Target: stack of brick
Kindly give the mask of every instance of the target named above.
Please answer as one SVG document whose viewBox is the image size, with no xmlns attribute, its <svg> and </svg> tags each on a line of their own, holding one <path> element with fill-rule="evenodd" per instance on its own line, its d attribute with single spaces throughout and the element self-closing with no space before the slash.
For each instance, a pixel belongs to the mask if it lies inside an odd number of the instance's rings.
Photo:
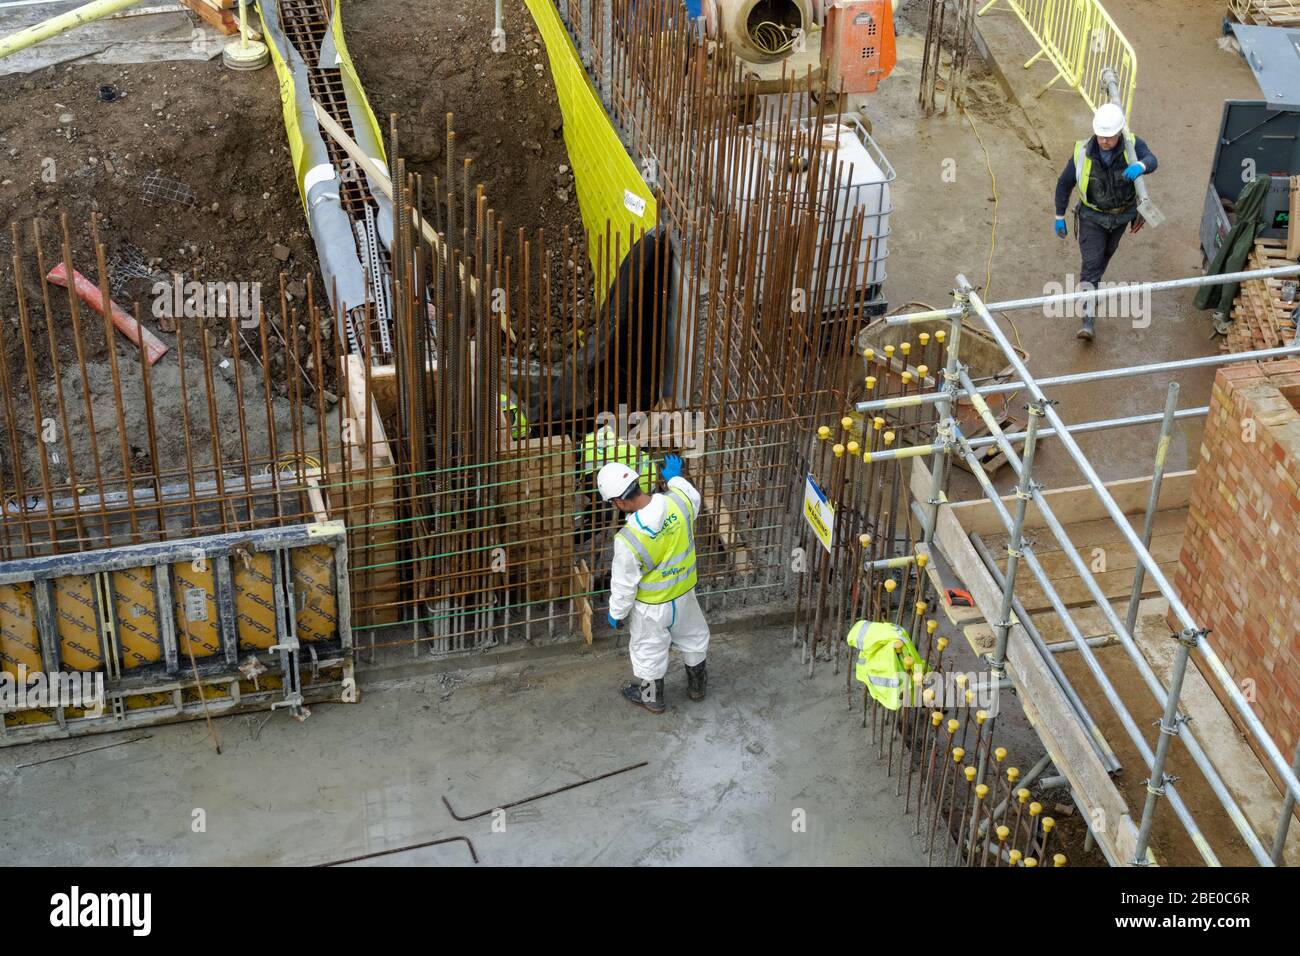
<svg viewBox="0 0 1300 956">
<path fill-rule="evenodd" d="M 1217 372 L 1189 507 L 1189 518 L 1176 579 L 1178 593 L 1199 625 L 1211 629 L 1210 641 L 1283 754 L 1293 753 L 1300 731 L 1300 360 L 1226 366 Z M 1223 698 L 1212 676 L 1206 678 Z"/>
</svg>

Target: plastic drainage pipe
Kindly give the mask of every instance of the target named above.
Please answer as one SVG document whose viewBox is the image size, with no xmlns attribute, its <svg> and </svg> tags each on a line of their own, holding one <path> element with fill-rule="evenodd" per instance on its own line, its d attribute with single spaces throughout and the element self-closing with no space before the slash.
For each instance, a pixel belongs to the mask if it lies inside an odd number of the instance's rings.
<svg viewBox="0 0 1300 956">
<path fill-rule="evenodd" d="M 97 20 L 138 4 L 142 0 L 94 0 L 94 1 L 0 39 L 0 59 L 4 58 L 83 24 Z"/>
</svg>

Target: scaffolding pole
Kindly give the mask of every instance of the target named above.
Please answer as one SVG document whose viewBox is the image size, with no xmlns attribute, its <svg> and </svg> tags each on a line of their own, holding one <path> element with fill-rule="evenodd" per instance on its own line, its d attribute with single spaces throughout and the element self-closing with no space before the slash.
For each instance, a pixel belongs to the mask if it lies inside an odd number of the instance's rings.
<svg viewBox="0 0 1300 956">
<path fill-rule="evenodd" d="M 1171 382 L 1168 387 L 1166 405 L 1163 413 L 1161 430 L 1153 465 L 1152 479 L 1141 539 L 1143 547 L 1149 549 L 1160 495 L 1180 386 L 1175 382 Z M 1134 570 L 1134 577 L 1125 624 L 1129 634 L 1134 633 L 1144 578 L 1144 569 L 1139 563 Z"/>
<path fill-rule="evenodd" d="M 1030 548 L 1023 548 L 1023 557 L 1026 565 L 1038 581 L 1045 595 L 1121 723 L 1148 768 L 1153 765 L 1154 755 L 1132 715 L 1124 705 L 1119 695 L 1051 581 L 1046 571 Z M 1167 789 L 1167 799 L 1206 865 L 1217 867 L 1221 864 L 1172 783 Z M 1013 518 L 982 468 L 975 467 L 974 474 L 1008 531 L 1013 527 Z M 961 453 L 969 464 L 978 465 L 977 457 L 958 426 L 953 433 Z M 1013 466 L 1019 468 L 1019 458 L 1007 444 L 1008 457 L 1015 456 Z M 1075 554 L 1067 543 L 1063 548 L 1070 554 Z M 1041 511 L 1044 507 L 1041 498 L 1036 498 Z"/>
<path fill-rule="evenodd" d="M 1138 425 L 1161 423 L 1165 414 L 1158 412 L 1146 414 L 1085 422 L 1069 426 L 1069 431 L 1074 434 Z M 875 462 L 928 455 L 946 446 L 939 443 L 933 443 L 925 445 L 909 446 L 870 453 L 868 460 Z M 1208 405 L 1176 411 L 1173 418 L 1178 421 L 1206 416 L 1209 410 Z M 972 449 L 982 449 L 999 443 L 998 439 L 990 436 L 968 439 L 968 443 Z M 1011 442 L 1019 442 L 1027 438 L 1027 432 L 1006 433 L 1005 438 Z M 1058 431 L 1054 428 L 1043 428 L 1038 431 L 1038 439 L 1055 436 Z"/>
<path fill-rule="evenodd" d="M 1093 303 L 1099 298 L 1122 292 L 1128 294 L 1166 291 L 1215 285 L 1235 284 L 1253 280 L 1300 276 L 1300 265 L 1141 283 L 1108 289 L 1088 289 L 984 304 L 983 308 L 991 312 L 1023 311 L 1049 304 L 1065 304 L 1086 300 Z M 888 317 L 885 323 L 891 327 L 953 318 L 962 311 L 958 307 Z"/>
<path fill-rule="evenodd" d="M 1205 356 L 1195 358 L 1047 377 L 1037 380 L 1037 385 L 1042 388 L 1124 378 L 1210 366 L 1215 367 L 1249 361 L 1266 361 L 1300 355 L 1300 344 L 1261 350 Z M 936 404 L 946 397 L 943 392 L 936 392 L 860 402 L 855 407 L 860 413 L 920 404 Z M 984 396 L 1017 392 L 1027 387 L 1020 381 L 1004 383 L 993 383 L 979 386 L 980 394 Z M 958 389 L 954 397 L 960 399 L 969 398 L 971 394 L 967 389 Z"/>
</svg>

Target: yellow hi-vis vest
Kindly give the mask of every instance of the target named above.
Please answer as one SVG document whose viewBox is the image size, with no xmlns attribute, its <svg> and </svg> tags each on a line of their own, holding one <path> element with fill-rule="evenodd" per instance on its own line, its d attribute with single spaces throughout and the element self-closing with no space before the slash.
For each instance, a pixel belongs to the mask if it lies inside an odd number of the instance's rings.
<svg viewBox="0 0 1300 956">
<path fill-rule="evenodd" d="M 583 470 L 588 473 L 595 473 L 604 465 L 611 462 L 624 464 L 640 476 L 639 485 L 647 495 L 653 492 L 657 471 L 655 464 L 649 457 L 643 454 L 635 444 L 613 440 L 612 432 L 602 445 L 600 432 L 592 432 L 585 436 L 582 443 L 582 458 Z"/>
<path fill-rule="evenodd" d="M 513 395 L 504 392 L 499 395 L 501 410 L 507 421 L 511 436 L 518 441 L 528 437 L 528 424 L 526 415 Z"/>
<path fill-rule="evenodd" d="M 911 655 L 915 668 L 924 667 L 921 656 L 911 641 L 906 630 L 891 623 L 859 620 L 851 628 L 847 636 L 847 643 L 859 652 L 856 662 L 856 679 L 865 685 L 872 697 L 889 710 L 899 710 L 906 694 L 913 693 L 914 673 L 910 673 L 904 668 L 903 657 Z M 897 640 L 903 643 L 903 652 L 895 652 L 894 645 Z"/>
<path fill-rule="evenodd" d="M 642 573 L 635 599 L 649 605 L 666 603 L 691 591 L 697 584 L 696 554 L 693 533 L 694 514 L 689 500 L 675 489 L 666 493 L 667 509 L 663 524 L 657 534 L 651 534 L 639 526 L 634 513 L 617 535 L 637 557 Z"/>
<path fill-rule="evenodd" d="M 1076 141 L 1073 156 L 1076 175 L 1076 187 L 1082 204 L 1099 212 L 1110 212 L 1095 205 L 1088 200 L 1088 188 L 1092 170 L 1093 161 L 1086 151 L 1087 140 Z M 1127 165 L 1127 160 L 1124 154 L 1125 146 L 1132 134 L 1126 131 L 1121 134 L 1121 139 L 1117 148 L 1121 151 L 1120 159 Z M 1134 135 L 1131 142 L 1137 142 Z"/>
</svg>

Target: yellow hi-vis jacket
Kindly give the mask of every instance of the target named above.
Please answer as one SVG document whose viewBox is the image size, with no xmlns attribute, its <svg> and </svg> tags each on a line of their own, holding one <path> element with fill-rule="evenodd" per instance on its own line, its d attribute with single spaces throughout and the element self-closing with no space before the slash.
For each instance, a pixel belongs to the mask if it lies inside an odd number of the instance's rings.
<svg viewBox="0 0 1300 956">
<path fill-rule="evenodd" d="M 618 440 L 611 431 L 603 436 L 599 430 L 586 435 L 581 443 L 582 465 L 585 472 L 594 473 L 605 464 L 611 462 L 621 463 L 638 473 L 640 488 L 647 494 L 653 493 L 657 473 L 656 464 L 633 443 Z"/>
<path fill-rule="evenodd" d="M 1112 213 L 1118 211 L 1113 209 L 1103 209 L 1089 200 L 1088 191 L 1093 169 L 1093 161 L 1086 149 L 1088 140 L 1080 140 L 1075 143 L 1073 157 L 1076 175 L 1076 187 L 1082 204 L 1099 212 Z M 1137 137 L 1127 131 L 1122 134 L 1118 148 L 1121 152 L 1119 157 L 1120 169 L 1125 168 L 1128 164 L 1123 152 L 1127 143 L 1136 143 Z M 1136 192 L 1132 201 L 1136 202 Z"/>
<path fill-rule="evenodd" d="M 859 620 L 851 628 L 847 636 L 847 643 L 859 652 L 856 661 L 856 679 L 863 683 L 873 698 L 889 710 L 901 708 L 905 695 L 911 691 L 916 669 L 924 667 L 921 656 L 911 641 L 906 630 L 891 623 Z M 903 658 L 910 655 L 914 661 L 912 674 L 903 666 Z M 894 645 L 899 640 L 904 645 L 901 652 L 896 651 Z"/>
<path fill-rule="evenodd" d="M 528 422 L 524 411 L 512 393 L 501 392 L 499 396 L 501 410 L 506 419 L 511 437 L 517 440 L 528 438 Z"/>
<path fill-rule="evenodd" d="M 697 565 L 693 532 L 694 512 L 688 497 L 671 488 L 664 496 L 667 500 L 666 514 L 662 525 L 657 533 L 652 534 L 636 526 L 636 521 L 628 521 L 616 535 L 625 543 L 636 557 L 642 573 L 636 592 L 636 600 L 648 604 L 666 603 L 691 591 L 697 584 Z"/>
</svg>

